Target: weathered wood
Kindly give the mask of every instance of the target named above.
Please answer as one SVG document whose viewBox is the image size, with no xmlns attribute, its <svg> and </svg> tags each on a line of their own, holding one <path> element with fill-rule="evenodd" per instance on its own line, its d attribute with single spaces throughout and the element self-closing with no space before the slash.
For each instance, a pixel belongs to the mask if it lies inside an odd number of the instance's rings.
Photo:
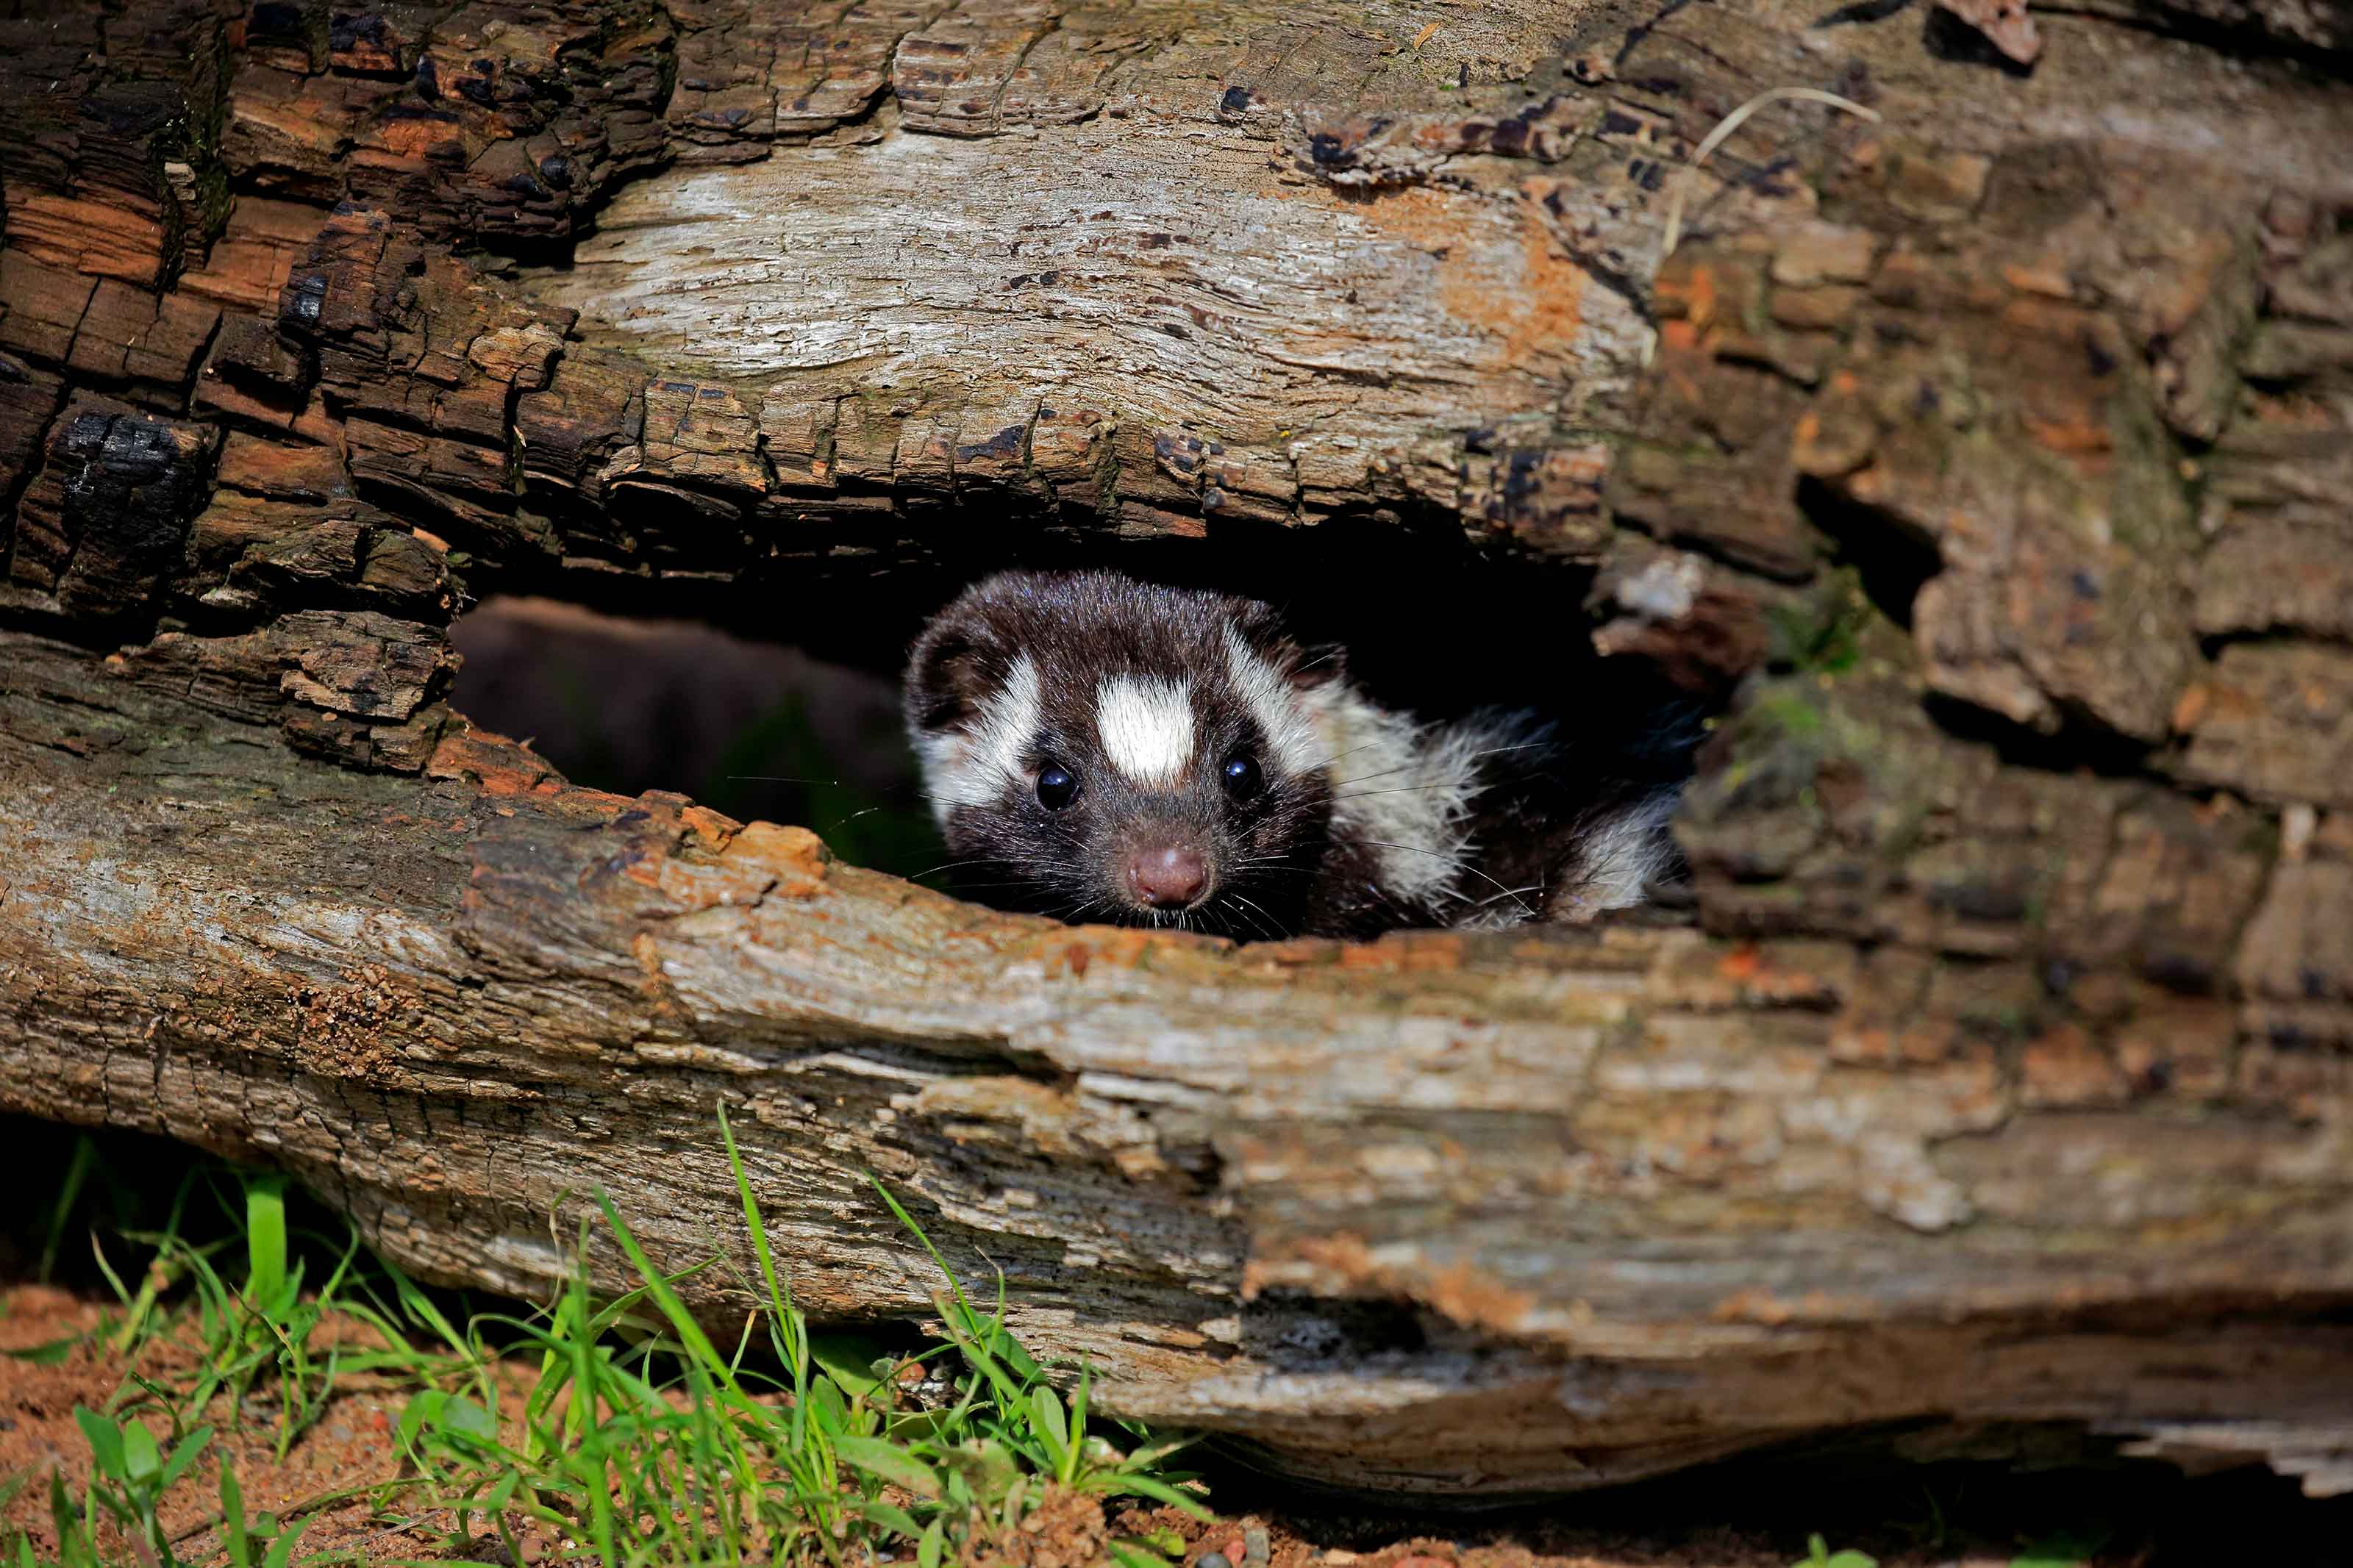
<svg viewBox="0 0 2353 1568">
<path fill-rule="evenodd" d="M 287 1163 L 425 1274 L 535 1292 L 563 1266 L 554 1211 L 604 1184 L 667 1262 L 735 1242 L 713 1111 L 729 1103 L 805 1301 L 828 1317 L 920 1319 L 937 1280 L 863 1184 L 889 1180 L 971 1279 L 1000 1266 L 1023 1334 L 1101 1370 L 1105 1407 L 1240 1434 L 1289 1470 L 1339 1484 L 1479 1494 L 1589 1485 L 1862 1425 L 2073 1421 L 2180 1458 L 2268 1458 L 2322 1491 L 2353 1487 L 2353 806 L 2345 583 L 2353 579 L 2353 122 L 2344 5 L 2127 0 L 2038 15 L 2032 68 L 1955 37 L 1952 8 L 1485 4 L 1452 10 L 1029 3 L 224 5 L 176 1 L 0 23 L 0 1106 L 149 1129 Z M 501 585 L 627 598 L 678 582 L 735 590 L 785 636 L 826 626 L 837 595 L 1030 555 L 1353 563 L 1396 538 L 1431 575 L 1374 593 L 1442 599 L 1434 563 L 1560 595 L 1514 647 L 1593 644 L 1733 706 L 1679 826 L 1697 872 L 1692 916 L 1599 933 L 1247 947 L 1007 920 L 831 860 L 805 832 L 578 790 L 451 711 L 450 616 Z M 1701 139 L 1756 94 L 1795 85 L 1867 102 L 1876 123 L 1810 103 L 1767 106 L 1694 170 Z M 708 1274 L 688 1287 L 716 1321 L 738 1305 Z"/>
<path fill-rule="evenodd" d="M 825 1318 L 922 1317 L 940 1282 L 864 1184 L 869 1171 L 896 1188 L 969 1279 L 1004 1269 L 1015 1324 L 1033 1346 L 1094 1364 L 1106 1408 L 1246 1435 L 1288 1468 L 1335 1483 L 1477 1492 L 1590 1485 L 1810 1432 L 1873 1422 L 2082 1420 L 2117 1435 L 2269 1454 L 2326 1489 L 2346 1485 L 2353 1206 L 2342 1081 L 2232 1063 L 2228 1009 L 2189 1003 L 2107 1054 L 2052 1001 L 2039 968 L 1799 939 L 1752 943 L 1673 930 L 1248 946 L 993 915 L 831 860 L 804 830 L 733 823 L 668 796 L 627 800 L 565 787 L 519 747 L 457 733 L 414 780 L 301 762 L 249 727 L 276 695 L 258 676 L 228 695 L 229 649 L 95 669 L 76 648 L 16 635 L 0 721 L 6 895 L 0 902 L 0 1102 L 47 1115 L 139 1127 L 289 1165 L 409 1268 L 533 1296 L 556 1278 L 583 1194 L 602 1185 L 666 1261 L 744 1250 L 713 1115 L 732 1106 L 763 1206 L 804 1303 Z M 2117 900 L 2194 857 L 2201 830 L 2186 814 L 2102 822 L 2094 782 L 2051 833 L 2116 836 L 2126 848 L 2052 923 L 2081 932 L 2080 961 L 2184 940 L 2165 917 Z M 2353 890 L 2353 847 L 2337 827 L 2274 881 L 2264 921 Z M 305 695 L 334 656 L 288 644 L 255 664 Z M 1972 748 L 1919 780 L 1969 800 L 1993 759 Z M 722 1321 L 741 1288 L 706 1273 L 683 1288 Z M 1993 814 L 1979 853 L 2036 834 Z M 2217 909 L 2233 912 L 2255 894 L 2250 857 Z"/>
</svg>

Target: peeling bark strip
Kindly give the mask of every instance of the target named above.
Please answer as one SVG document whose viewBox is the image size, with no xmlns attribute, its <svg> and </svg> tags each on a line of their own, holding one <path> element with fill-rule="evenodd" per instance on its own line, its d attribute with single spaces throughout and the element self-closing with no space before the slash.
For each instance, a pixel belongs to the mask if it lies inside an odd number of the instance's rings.
<svg viewBox="0 0 2353 1568">
<path fill-rule="evenodd" d="M 74 648 L 13 635 L 0 711 L 0 836 L 9 883 L 0 905 L 0 1104 L 63 1119 L 137 1127 L 288 1165 L 406 1268 L 535 1296 L 561 1274 L 549 1216 L 601 1184 L 668 1263 L 744 1246 L 712 1118 L 731 1106 L 772 1237 L 809 1310 L 823 1317 L 925 1316 L 938 1280 L 862 1184 L 869 1169 L 893 1185 L 968 1279 L 1001 1267 L 1024 1341 L 1094 1364 L 1105 1409 L 1250 1436 L 1283 1468 L 1337 1484 L 1485 1493 L 1594 1485 L 1821 1429 L 1883 1421 L 2076 1420 L 2167 1449 L 2271 1456 L 2322 1491 L 2353 1485 L 2348 1096 L 2342 1076 L 2232 1051 L 2228 1008 L 2134 997 L 2129 972 L 2205 951 L 2196 910 L 2296 927 L 2353 899 L 2353 845 L 2337 819 L 2264 889 L 2259 857 L 2198 889 L 2203 826 L 2159 792 L 2082 785 L 2047 830 L 2116 839 L 2105 874 L 2053 890 L 2053 944 L 2030 959 L 2000 909 L 2001 856 L 2040 829 L 1996 812 L 1964 839 L 1857 850 L 1904 877 L 1871 907 L 1919 912 L 1864 959 L 1837 942 L 1628 930 L 1584 941 L 1430 934 L 1366 945 L 1227 943 L 997 916 L 833 861 L 805 830 L 734 823 L 666 795 L 628 800 L 565 787 L 522 749 L 478 734 L 445 737 L 416 780 L 307 763 L 184 697 L 176 673 L 96 669 Z M 1983 800 L 1989 754 L 1903 760 L 1920 789 Z M 716 1321 L 746 1305 L 715 1270 L 681 1285 Z M 2339 952 L 2306 952 L 2341 996 L 2353 983 Z M 2084 974 L 2063 1002 L 2042 982 L 2062 963 Z M 2103 1048 L 2101 1016 L 2138 1018 Z"/>
<path fill-rule="evenodd" d="M 0 24 L 0 1107 L 153 1130 L 288 1164 L 421 1273 L 532 1294 L 556 1275 L 550 1210 L 600 1183 L 670 1263 L 735 1234 L 712 1113 L 729 1103 L 803 1300 L 823 1316 L 923 1318 L 936 1279 L 862 1185 L 882 1173 L 971 1279 L 1001 1266 L 1025 1337 L 1098 1367 L 1105 1408 L 1243 1435 L 1290 1472 L 1346 1486 L 1482 1494 L 1589 1486 L 1861 1424 L 2071 1421 L 2189 1463 L 2264 1457 L 2321 1492 L 2353 1488 L 2353 178 L 2347 7 L 2290 0 L 2105 0 L 2035 16 L 2033 62 L 1955 47 L 1946 12 L 2023 23 L 2017 6 L 1648 5 L 1311 6 L 596 0 L 330 6 L 147 0 Z M 832 861 L 806 832 L 579 790 L 450 711 L 450 615 L 497 586 L 670 577 L 748 586 L 789 626 L 845 574 L 1055 547 L 1134 565 L 1134 541 L 1356 545 L 1388 529 L 1589 590 L 1596 645 L 1715 696 L 1739 689 L 1679 825 L 1697 873 L 1691 926 L 1251 948 L 999 918 Z M 1685 168 L 1733 109 L 1793 85 L 1871 103 L 1876 127 L 1776 102 Z M 1684 239 L 1660 263 L 1667 193 L 1689 182 Z M 714 1321 L 738 1310 L 715 1271 L 687 1285 Z"/>
</svg>

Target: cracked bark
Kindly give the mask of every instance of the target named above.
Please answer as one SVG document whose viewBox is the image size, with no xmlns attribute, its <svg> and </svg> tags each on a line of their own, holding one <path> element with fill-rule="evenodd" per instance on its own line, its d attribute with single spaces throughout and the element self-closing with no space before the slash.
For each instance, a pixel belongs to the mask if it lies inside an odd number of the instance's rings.
<svg viewBox="0 0 2353 1568">
<path fill-rule="evenodd" d="M 152 1130 L 287 1165 L 420 1272 L 535 1295 L 594 1185 L 674 1265 L 735 1232 L 712 1117 L 728 1104 L 804 1301 L 828 1318 L 923 1319 L 938 1281 L 863 1184 L 890 1181 L 969 1279 L 1000 1267 L 1024 1337 L 1098 1368 L 1105 1408 L 1235 1433 L 1289 1471 L 1342 1486 L 1489 1494 L 1597 1485 L 1764 1445 L 1885 1424 L 1916 1447 L 2058 1421 L 2196 1464 L 2263 1457 L 2326 1491 L 2353 1486 L 2353 662 L 2338 587 L 2353 577 L 2353 188 L 2341 7 L 2127 3 L 2040 16 L 2042 55 L 2023 76 L 1936 53 L 1912 11 L 1815 28 L 1811 7 L 1488 4 L 1447 15 L 1008 3 L 272 8 L 178 3 L 0 24 L 0 1106 Z M 580 789 L 450 711 L 449 616 L 506 585 L 648 605 L 695 584 L 816 637 L 995 562 L 1059 556 L 1248 575 L 1273 556 L 1470 568 L 1584 602 L 1597 648 L 1732 703 L 1679 826 L 1698 873 L 1693 920 L 1567 934 L 1231 946 L 1006 919 L 836 862 L 804 831 Z M 1689 174 L 1698 140 L 1755 92 L 1793 84 L 1871 100 L 1876 127 L 1806 105 L 1768 109 Z M 1665 203 L 1689 179 L 1685 242 L 1659 256 Z M 687 1286 L 716 1321 L 738 1309 L 711 1273 Z"/>
</svg>

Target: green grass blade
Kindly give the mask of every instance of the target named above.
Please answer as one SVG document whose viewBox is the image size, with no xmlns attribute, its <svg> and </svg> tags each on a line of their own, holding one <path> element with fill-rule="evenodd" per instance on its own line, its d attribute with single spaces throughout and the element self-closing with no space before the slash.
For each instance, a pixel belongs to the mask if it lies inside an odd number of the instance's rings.
<svg viewBox="0 0 2353 1568">
<path fill-rule="evenodd" d="M 732 1389 L 737 1386 L 726 1362 L 665 1278 L 655 1267 L 621 1218 L 607 1194 L 600 1191 L 596 1198 L 608 1226 L 688 1353 L 716 1374 Z"/>
<path fill-rule="evenodd" d="M 241 1492 L 229 1463 L 224 1458 L 220 1467 L 219 1493 L 221 1498 L 224 1535 L 229 1560 L 229 1568 L 252 1568 L 250 1538 L 243 1509 Z"/>
<path fill-rule="evenodd" d="M 93 1256 L 104 1278 L 121 1303 L 128 1309 L 136 1299 L 116 1272 L 106 1256 L 97 1234 L 93 1231 L 90 1238 Z"/>
<path fill-rule="evenodd" d="M 955 1301 L 966 1313 L 975 1315 L 956 1277 L 922 1227 L 916 1223 L 896 1198 L 877 1178 L 869 1173 L 868 1180 L 896 1218 L 913 1235 L 946 1279 Z"/>
<path fill-rule="evenodd" d="M 296 1542 L 312 1521 L 307 1517 L 286 1523 L 272 1542 L 265 1556 L 263 1568 L 288 1568 Z"/>
<path fill-rule="evenodd" d="M 272 1307 L 282 1299 L 288 1280 L 288 1242 L 285 1212 L 285 1179 L 282 1173 L 273 1172 L 252 1174 L 245 1180 L 245 1224 L 248 1272 L 245 1293 L 248 1301 L 258 1308 Z"/>
<path fill-rule="evenodd" d="M 718 1106 L 718 1121 L 723 1146 L 736 1184 L 756 1260 L 774 1310 L 780 1321 L 790 1317 L 789 1292 L 779 1279 L 765 1235 L 761 1212 L 728 1121 L 724 1104 Z"/>
<path fill-rule="evenodd" d="M 1199 1520 L 1207 1521 L 1213 1516 L 1198 1498 L 1153 1477 L 1122 1472 L 1100 1472 L 1079 1479 L 1078 1489 L 1112 1496 L 1127 1495 L 1138 1496 L 1176 1507 Z"/>
<path fill-rule="evenodd" d="M 43 1285 L 49 1282 L 71 1214 L 97 1161 L 97 1142 L 87 1132 L 79 1136 L 61 1181 L 49 1219 L 36 1277 Z"/>
</svg>

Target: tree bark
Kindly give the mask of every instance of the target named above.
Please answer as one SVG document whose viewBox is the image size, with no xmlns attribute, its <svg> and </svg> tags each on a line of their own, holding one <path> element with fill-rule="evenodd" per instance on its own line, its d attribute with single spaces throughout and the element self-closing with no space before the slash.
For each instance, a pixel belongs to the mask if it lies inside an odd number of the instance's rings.
<svg viewBox="0 0 2353 1568">
<path fill-rule="evenodd" d="M 286 1164 L 424 1275 L 533 1295 L 560 1273 L 584 1193 L 602 1186 L 667 1264 L 744 1247 L 714 1116 L 726 1104 L 803 1302 L 825 1319 L 923 1319 L 942 1280 L 867 1184 L 895 1189 L 969 1284 L 998 1271 L 1027 1342 L 1094 1365 L 1107 1410 L 1233 1433 L 1287 1471 L 1341 1486 L 1484 1495 L 1599 1485 L 1785 1440 L 1886 1424 L 1920 1444 L 2063 1421 L 2195 1464 L 2265 1458 L 2321 1492 L 2353 1488 L 2353 119 L 2343 6 L 2122 1 L 2035 16 L 2035 48 L 1973 33 L 1961 7 L 1485 5 L 1445 14 L 1036 4 L 270 5 L 178 2 L 0 24 L 0 1107 L 153 1131 Z M 1694 911 L 1600 931 L 1248 945 L 1004 918 L 833 860 L 808 832 L 584 790 L 449 710 L 451 615 L 512 585 L 640 603 L 699 584 L 754 596 L 782 636 L 840 629 L 842 595 L 917 615 L 931 584 L 971 564 L 1056 554 L 1162 567 L 1284 553 L 1336 563 L 1385 539 L 1583 600 L 1596 648 L 1731 703 L 1677 826 L 1695 867 Z M 1828 89 L 1880 115 L 1776 100 L 1694 163 L 1703 137 L 1760 92 Z M 716 1271 L 685 1286 L 715 1321 L 744 1304 Z"/>
</svg>

